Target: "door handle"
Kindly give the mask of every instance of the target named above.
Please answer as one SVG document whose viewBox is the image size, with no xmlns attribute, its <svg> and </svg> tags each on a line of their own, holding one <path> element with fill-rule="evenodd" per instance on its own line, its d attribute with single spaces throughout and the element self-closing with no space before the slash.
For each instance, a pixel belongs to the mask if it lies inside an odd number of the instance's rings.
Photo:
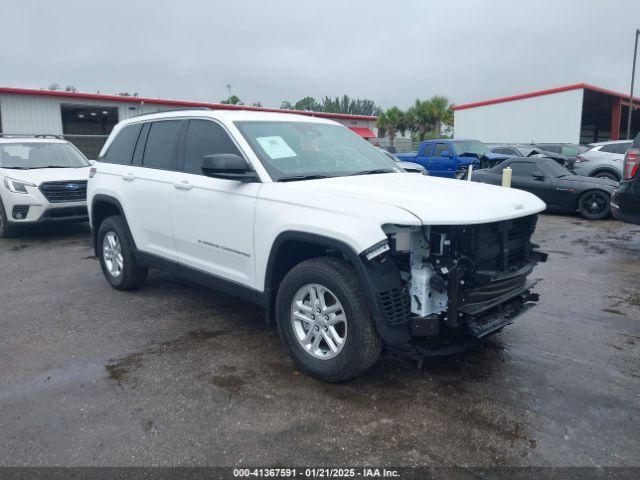
<svg viewBox="0 0 640 480">
<path fill-rule="evenodd" d="M 130 181 L 128 182 L 135 180 L 134 174 L 128 173 L 124 175 L 123 174 L 122 179 L 125 181 Z"/>
<path fill-rule="evenodd" d="M 182 190 L 191 190 L 193 187 L 194 186 L 187 181 L 183 181 L 179 183 L 174 183 L 174 187 L 177 189 Z"/>
</svg>

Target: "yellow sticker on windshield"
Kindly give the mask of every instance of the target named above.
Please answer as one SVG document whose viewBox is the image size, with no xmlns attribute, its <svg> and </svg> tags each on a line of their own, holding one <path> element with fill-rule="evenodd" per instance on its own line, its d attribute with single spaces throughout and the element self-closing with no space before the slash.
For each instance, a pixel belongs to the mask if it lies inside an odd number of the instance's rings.
<svg viewBox="0 0 640 480">
<path fill-rule="evenodd" d="M 276 159 L 290 157 L 297 157 L 296 153 L 292 150 L 282 137 L 278 136 L 271 136 L 267 137 L 258 137 L 256 139 L 262 148 L 271 159 Z"/>
</svg>

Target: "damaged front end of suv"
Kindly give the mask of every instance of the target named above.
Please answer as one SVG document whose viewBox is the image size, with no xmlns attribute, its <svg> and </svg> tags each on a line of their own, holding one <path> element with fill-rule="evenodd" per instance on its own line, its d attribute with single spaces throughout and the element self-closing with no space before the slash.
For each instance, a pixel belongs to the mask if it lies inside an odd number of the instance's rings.
<svg viewBox="0 0 640 480">
<path fill-rule="evenodd" d="M 490 223 L 467 225 L 406 227 L 393 225 L 383 226 L 388 240 L 363 253 L 363 258 L 383 323 L 381 334 L 393 343 L 411 342 L 417 345 L 437 348 L 468 344 L 494 333 L 513 322 L 515 318 L 536 304 L 538 297 L 532 290 L 536 282 L 527 278 L 537 263 L 546 261 L 547 255 L 538 251 L 531 240 L 537 221 L 537 213 L 523 217 Z"/>
</svg>

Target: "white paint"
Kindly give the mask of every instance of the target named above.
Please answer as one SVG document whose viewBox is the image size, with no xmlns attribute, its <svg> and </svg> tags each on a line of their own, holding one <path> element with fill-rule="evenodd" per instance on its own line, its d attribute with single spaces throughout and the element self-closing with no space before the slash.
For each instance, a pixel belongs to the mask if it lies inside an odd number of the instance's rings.
<svg viewBox="0 0 640 480">
<path fill-rule="evenodd" d="M 584 89 L 577 89 L 564 92 L 464 109 L 454 111 L 454 128 L 455 138 L 466 139 L 477 139 L 487 143 L 517 143 L 546 142 L 579 143 Z"/>
</svg>

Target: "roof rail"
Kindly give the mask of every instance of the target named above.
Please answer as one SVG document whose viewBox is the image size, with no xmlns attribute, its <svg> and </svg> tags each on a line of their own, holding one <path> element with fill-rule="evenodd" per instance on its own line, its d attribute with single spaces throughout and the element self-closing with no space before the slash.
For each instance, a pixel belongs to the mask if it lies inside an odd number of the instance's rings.
<svg viewBox="0 0 640 480">
<path fill-rule="evenodd" d="M 4 133 L 0 132 L 0 138 L 52 138 L 64 140 L 64 135 L 60 134 L 26 134 L 8 133 Z"/>
<path fill-rule="evenodd" d="M 204 106 L 197 107 L 189 107 L 170 109 L 161 109 L 150 112 L 143 113 L 127 117 L 127 119 L 156 114 L 162 113 L 175 112 L 183 111 L 198 110 L 214 110 L 213 108 Z"/>
</svg>

